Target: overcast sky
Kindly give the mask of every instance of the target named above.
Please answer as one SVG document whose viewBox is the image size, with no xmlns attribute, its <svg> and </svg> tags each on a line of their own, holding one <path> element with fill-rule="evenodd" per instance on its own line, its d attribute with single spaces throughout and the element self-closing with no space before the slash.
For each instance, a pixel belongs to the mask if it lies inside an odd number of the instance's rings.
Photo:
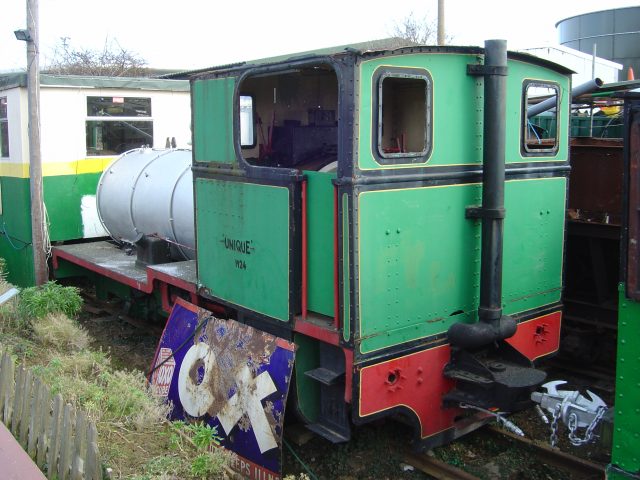
<svg viewBox="0 0 640 480">
<path fill-rule="evenodd" d="M 433 20 L 437 18 L 437 0 L 321 0 L 316 2 L 297 0 L 107 0 L 40 0 L 40 64 L 46 65 L 60 39 L 65 37 L 72 47 L 100 49 L 107 39 L 118 42 L 124 48 L 139 54 L 151 67 L 191 69 L 382 38 L 390 36 L 394 25 L 413 12 L 417 18 L 427 17 Z M 629 0 L 528 0 L 445 0 L 446 31 L 456 45 L 481 45 L 485 39 L 502 38 L 507 39 L 509 48 L 534 47 L 558 42 L 555 23 L 564 18 L 583 13 L 639 4 Z M 26 62 L 25 44 L 16 40 L 12 31 L 26 27 L 26 0 L 3 0 L 0 15 L 0 71 L 25 68 Z"/>
</svg>

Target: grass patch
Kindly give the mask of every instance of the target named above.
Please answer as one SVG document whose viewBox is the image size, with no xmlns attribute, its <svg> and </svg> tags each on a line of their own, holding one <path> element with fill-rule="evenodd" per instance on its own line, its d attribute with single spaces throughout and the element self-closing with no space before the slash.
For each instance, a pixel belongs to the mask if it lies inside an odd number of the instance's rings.
<svg viewBox="0 0 640 480">
<path fill-rule="evenodd" d="M 87 348 L 90 342 L 90 338 L 87 332 L 74 321 L 64 314 L 55 312 L 57 313 L 48 313 L 44 317 L 33 322 L 32 326 L 34 339 L 45 347 L 55 348 L 61 351 L 68 352 L 79 351 Z"/>
<path fill-rule="evenodd" d="M 65 287 L 53 281 L 50 281 L 41 286 L 26 288 L 21 291 L 17 309 L 17 313 L 24 321 L 28 322 L 34 319 L 39 319 L 49 314 L 56 313 L 60 313 L 72 318 L 76 316 L 80 313 L 82 306 L 82 299 L 77 288 L 73 287 Z"/>
<path fill-rule="evenodd" d="M 221 478 L 226 468 L 226 456 L 220 448 L 210 452 L 208 448 L 218 442 L 217 431 L 202 425 L 186 425 L 182 422 L 172 423 L 165 420 L 170 407 L 150 392 L 146 378 L 141 371 L 114 368 L 108 355 L 103 351 L 90 348 L 91 338 L 75 319 L 82 307 L 82 300 L 77 289 L 50 282 L 40 287 L 24 289 L 19 296 L 0 308 L 0 351 L 8 351 L 24 365 L 33 368 L 36 374 L 50 385 L 53 393 L 60 393 L 66 401 L 84 410 L 97 427 L 99 448 L 105 466 L 112 469 L 112 478 L 134 478 L 140 480 Z M 0 269 L 0 294 L 12 287 L 6 283 Z"/>
</svg>

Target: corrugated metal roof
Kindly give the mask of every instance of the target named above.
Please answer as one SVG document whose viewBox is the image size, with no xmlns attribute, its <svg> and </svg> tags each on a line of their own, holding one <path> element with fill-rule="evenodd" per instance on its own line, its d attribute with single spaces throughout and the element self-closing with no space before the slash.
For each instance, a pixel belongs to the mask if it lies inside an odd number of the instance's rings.
<svg viewBox="0 0 640 480">
<path fill-rule="evenodd" d="M 382 51 L 400 48 L 408 45 L 405 39 L 394 37 L 380 39 L 357 43 L 335 46 L 288 54 L 222 65 L 213 66 L 199 69 L 175 73 L 161 76 L 161 78 L 188 78 L 203 73 L 221 71 L 244 66 L 254 66 L 263 65 L 281 62 L 302 57 L 321 56 L 331 56 L 352 51 L 361 54 L 368 51 Z"/>
<path fill-rule="evenodd" d="M 48 86 L 54 87 L 58 86 L 67 87 L 92 88 L 104 88 L 165 91 L 189 91 L 190 87 L 188 81 L 184 80 L 157 78 L 104 77 L 40 74 L 40 83 L 41 87 Z M 0 74 L 0 90 L 5 90 L 11 88 L 27 86 L 27 77 L 26 72 L 12 72 L 10 73 Z"/>
<path fill-rule="evenodd" d="M 412 53 L 449 53 L 472 54 L 483 54 L 483 48 L 476 46 L 434 46 L 410 44 L 406 39 L 392 37 L 383 39 L 319 49 L 236 63 L 205 68 L 166 75 L 161 78 L 177 78 L 190 79 L 202 75 L 219 73 L 225 71 L 278 63 L 306 58 L 333 56 L 342 54 L 353 53 L 361 56 L 405 54 Z M 570 69 L 551 61 L 527 53 L 508 51 L 509 58 L 516 59 L 544 66 L 564 74 L 573 73 Z"/>
</svg>

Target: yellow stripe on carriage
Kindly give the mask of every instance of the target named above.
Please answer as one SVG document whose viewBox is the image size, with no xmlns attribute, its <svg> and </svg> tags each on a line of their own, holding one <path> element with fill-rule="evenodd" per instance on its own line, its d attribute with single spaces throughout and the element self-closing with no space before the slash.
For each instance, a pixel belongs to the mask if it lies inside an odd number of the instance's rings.
<svg viewBox="0 0 640 480">
<path fill-rule="evenodd" d="M 67 162 L 49 162 L 42 165 L 43 176 L 79 175 L 84 174 L 100 173 L 117 157 L 112 156 L 108 157 L 88 158 Z M 29 163 L 0 162 L 0 176 L 6 177 L 29 178 Z"/>
</svg>

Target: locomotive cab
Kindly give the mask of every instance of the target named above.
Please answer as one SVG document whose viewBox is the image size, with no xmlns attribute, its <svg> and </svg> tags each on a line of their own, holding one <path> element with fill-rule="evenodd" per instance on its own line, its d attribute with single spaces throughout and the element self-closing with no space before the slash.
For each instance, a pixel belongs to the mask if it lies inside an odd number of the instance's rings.
<svg viewBox="0 0 640 480">
<path fill-rule="evenodd" d="M 192 78 L 192 98 L 198 282 L 200 295 L 234 310 L 238 321 L 296 342 L 297 348 L 293 392 L 298 412 L 311 429 L 334 441 L 348 441 L 351 423 L 364 423 L 383 416 L 400 414 L 412 423 L 423 446 L 432 446 L 454 438 L 480 423 L 478 416 L 466 418 L 460 404 L 509 410 L 522 405 L 544 376 L 532 367 L 532 361 L 556 352 L 559 343 L 564 226 L 568 165 L 569 70 L 526 54 L 505 53 L 505 65 L 487 65 L 485 49 L 453 47 L 413 47 L 390 50 L 340 49 L 214 69 Z M 484 205 L 483 195 L 496 192 L 496 184 L 487 184 L 487 153 L 493 141 L 501 152 L 503 205 Z M 497 75 L 503 82 L 502 111 L 487 118 L 486 83 Z M 528 105 L 556 96 L 546 114 L 528 117 Z M 491 271 L 497 257 L 483 258 L 493 248 L 504 266 L 498 274 Z M 499 342 L 499 353 L 486 360 L 484 350 Z M 502 136 L 487 143 L 487 136 L 502 128 Z M 501 247 L 483 247 L 497 235 Z M 450 338 L 477 337 L 470 344 Z"/>
</svg>

